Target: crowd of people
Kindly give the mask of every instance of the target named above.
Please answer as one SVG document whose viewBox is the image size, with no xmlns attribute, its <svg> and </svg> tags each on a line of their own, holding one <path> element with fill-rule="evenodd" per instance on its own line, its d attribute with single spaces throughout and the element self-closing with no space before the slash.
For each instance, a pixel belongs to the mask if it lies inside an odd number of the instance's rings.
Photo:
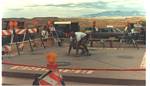
<svg viewBox="0 0 150 86">
<path fill-rule="evenodd" d="M 71 50 L 74 49 L 76 50 L 76 56 L 84 55 L 89 56 L 90 55 L 89 51 L 87 47 L 87 44 L 89 39 L 89 35 L 87 33 L 81 32 L 72 32 L 74 31 L 70 32 L 69 37 L 69 42 L 70 40 L 69 44 L 68 55 L 70 55 Z M 59 37 L 59 35 L 56 30 L 54 26 L 52 25 L 50 26 L 44 26 L 42 31 L 41 32 L 42 37 L 46 38 L 45 39 L 49 37 L 49 35 L 52 37 L 54 37 L 54 39 L 60 40 Z M 58 45 L 61 46 L 61 41 L 59 42 L 58 40 Z M 81 53 L 79 53 L 79 50 L 81 50 Z"/>
<path fill-rule="evenodd" d="M 87 45 L 89 41 L 89 34 L 85 32 L 86 33 L 82 32 L 72 32 L 74 31 L 67 33 L 67 38 L 68 36 L 70 40 L 68 52 L 68 55 L 70 55 L 71 50 L 74 49 L 76 50 L 76 54 L 77 56 L 84 55 L 88 56 L 90 55 L 89 51 L 87 47 Z M 141 34 L 145 37 L 143 37 L 145 41 L 146 39 L 146 33 L 145 28 L 142 24 L 142 22 L 138 21 L 138 22 L 134 24 L 135 23 L 127 23 L 126 28 L 125 26 L 124 32 L 127 37 L 131 36 L 132 37 L 135 39 L 138 39 Z M 50 37 L 50 36 L 56 40 L 59 46 L 63 45 L 61 44 L 61 40 L 59 35 L 60 35 L 56 29 L 53 23 L 53 22 L 50 21 L 47 25 L 43 26 L 41 27 L 43 28 L 37 29 L 42 31 L 39 31 L 42 37 L 43 37 L 43 41 L 47 41 L 48 37 Z M 98 31 L 98 27 L 97 29 L 95 26 L 94 24 L 92 31 L 94 32 Z M 5 41 L 6 40 L 3 40 L 3 45 Z M 81 53 L 78 52 L 81 50 Z M 20 39 L 22 38 L 20 35 Z M 65 32 L 62 33 L 65 34 Z"/>
<path fill-rule="evenodd" d="M 69 43 L 68 54 L 69 56 L 71 51 L 73 48 L 76 52 L 76 54 L 74 55 L 79 56 L 88 56 L 92 55 L 90 54 L 88 49 L 87 46 L 87 45 L 89 41 L 89 34 L 85 32 L 74 32 L 72 31 L 70 32 L 68 37 L 69 37 L 70 42 Z M 135 39 L 138 39 L 141 34 L 145 36 L 143 37 L 146 38 L 145 35 L 146 37 L 145 29 L 143 25 L 142 26 L 142 22 L 138 21 L 137 23 L 127 23 L 127 24 L 124 30 L 125 35 L 128 35 L 125 37 L 129 37 L 129 36 Z M 51 24 L 47 25 L 44 26 L 42 32 L 41 30 L 41 35 L 46 38 L 50 37 L 49 36 L 49 35 L 53 37 L 54 37 L 55 40 L 57 40 L 59 46 L 63 45 L 61 44 L 61 40 L 60 40 L 58 32 L 54 26 L 52 22 Z M 93 28 L 93 32 L 98 31 L 98 28 L 94 27 Z M 82 50 L 81 51 L 81 52 L 78 51 Z"/>
</svg>

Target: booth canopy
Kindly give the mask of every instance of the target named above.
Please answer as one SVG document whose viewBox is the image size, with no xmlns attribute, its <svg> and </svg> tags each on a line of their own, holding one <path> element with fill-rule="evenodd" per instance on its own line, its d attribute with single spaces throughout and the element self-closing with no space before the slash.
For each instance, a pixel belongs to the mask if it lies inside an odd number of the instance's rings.
<svg viewBox="0 0 150 86">
<path fill-rule="evenodd" d="M 62 22 L 54 22 L 54 24 L 71 24 L 71 21 L 64 21 Z"/>
</svg>

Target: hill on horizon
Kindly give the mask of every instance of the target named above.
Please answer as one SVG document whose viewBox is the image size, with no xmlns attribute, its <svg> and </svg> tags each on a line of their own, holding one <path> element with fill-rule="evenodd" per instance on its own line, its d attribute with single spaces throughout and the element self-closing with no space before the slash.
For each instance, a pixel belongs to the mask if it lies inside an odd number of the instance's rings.
<svg viewBox="0 0 150 86">
<path fill-rule="evenodd" d="M 92 14 L 83 15 L 83 17 L 96 17 L 105 16 L 112 17 L 110 16 L 115 17 L 120 16 L 124 17 L 129 16 L 145 16 L 145 12 L 137 11 L 107 11 L 103 12 Z"/>
</svg>

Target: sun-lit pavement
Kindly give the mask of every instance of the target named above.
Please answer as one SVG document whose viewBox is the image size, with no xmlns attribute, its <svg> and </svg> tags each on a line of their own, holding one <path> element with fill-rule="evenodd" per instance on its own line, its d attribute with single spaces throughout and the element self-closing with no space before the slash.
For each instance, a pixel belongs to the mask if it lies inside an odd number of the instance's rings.
<svg viewBox="0 0 150 86">
<path fill-rule="evenodd" d="M 19 56 L 9 57 L 5 56 L 3 59 L 4 62 L 8 62 L 20 64 L 24 64 L 42 66 L 46 66 L 47 61 L 46 60 L 46 53 L 50 51 L 54 51 L 56 52 L 58 56 L 58 60 L 57 62 L 60 66 L 58 67 L 63 68 L 87 68 L 92 69 L 92 68 L 96 69 L 107 68 L 115 68 L 119 69 L 132 68 L 130 69 L 135 68 L 135 69 L 140 68 L 143 57 L 145 52 L 145 48 L 135 49 L 137 48 L 96 48 L 91 47 L 89 48 L 92 55 L 90 56 L 83 56 L 78 57 L 74 56 L 74 49 L 70 56 L 67 55 L 67 52 L 68 46 L 58 47 L 54 46 L 56 47 L 52 47 L 44 49 L 43 48 L 37 49 L 36 50 L 34 53 L 29 52 L 25 52 L 21 55 Z M 107 79 L 111 79 L 110 82 L 114 79 L 116 79 L 112 84 L 117 84 L 117 79 L 121 79 L 126 80 L 145 80 L 145 71 L 99 71 L 91 70 L 87 71 L 81 70 L 61 70 L 64 77 L 65 76 L 70 77 L 70 76 L 75 78 L 73 79 L 77 79 L 77 77 L 84 78 L 92 78 L 96 79 L 98 78 L 105 81 L 105 80 L 110 81 Z M 11 72 L 15 73 L 16 72 L 23 73 L 40 74 L 46 71 L 44 70 L 39 70 L 31 69 L 23 67 L 16 67 L 11 65 L 7 65 L 3 64 L 2 72 Z M 135 83 L 139 81 L 135 81 L 135 82 L 131 84 L 137 84 Z M 105 84 L 107 83 L 101 82 L 99 83 L 103 84 Z M 75 80 L 78 81 L 80 80 Z M 95 82 L 96 83 L 99 81 Z"/>
<path fill-rule="evenodd" d="M 146 68 L 146 53 L 145 53 L 141 62 L 140 68 L 141 67 L 142 68 Z"/>
</svg>

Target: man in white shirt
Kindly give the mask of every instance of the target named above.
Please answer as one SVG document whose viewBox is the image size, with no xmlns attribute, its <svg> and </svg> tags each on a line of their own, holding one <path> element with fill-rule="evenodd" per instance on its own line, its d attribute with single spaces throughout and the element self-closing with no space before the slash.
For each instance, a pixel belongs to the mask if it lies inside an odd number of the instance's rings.
<svg viewBox="0 0 150 86">
<path fill-rule="evenodd" d="M 82 38 L 86 36 L 88 34 L 86 34 L 82 32 L 75 32 L 75 34 L 77 42 L 79 42 Z"/>
<path fill-rule="evenodd" d="M 79 53 L 79 48 L 82 49 L 82 53 L 80 53 L 86 55 L 84 54 L 89 55 L 90 55 L 89 52 L 89 51 L 86 44 L 88 39 L 88 35 L 86 33 L 80 32 L 75 32 L 76 42 L 77 40 L 76 49 L 76 54 L 78 57 Z"/>
<path fill-rule="evenodd" d="M 81 49 L 82 50 L 81 55 L 90 55 L 89 52 L 89 51 L 86 44 L 87 44 L 88 39 L 88 35 L 82 32 L 72 32 L 71 36 L 70 37 L 70 43 L 68 53 L 69 56 L 72 48 L 76 49 L 76 56 L 79 56 L 79 49 Z"/>
</svg>

